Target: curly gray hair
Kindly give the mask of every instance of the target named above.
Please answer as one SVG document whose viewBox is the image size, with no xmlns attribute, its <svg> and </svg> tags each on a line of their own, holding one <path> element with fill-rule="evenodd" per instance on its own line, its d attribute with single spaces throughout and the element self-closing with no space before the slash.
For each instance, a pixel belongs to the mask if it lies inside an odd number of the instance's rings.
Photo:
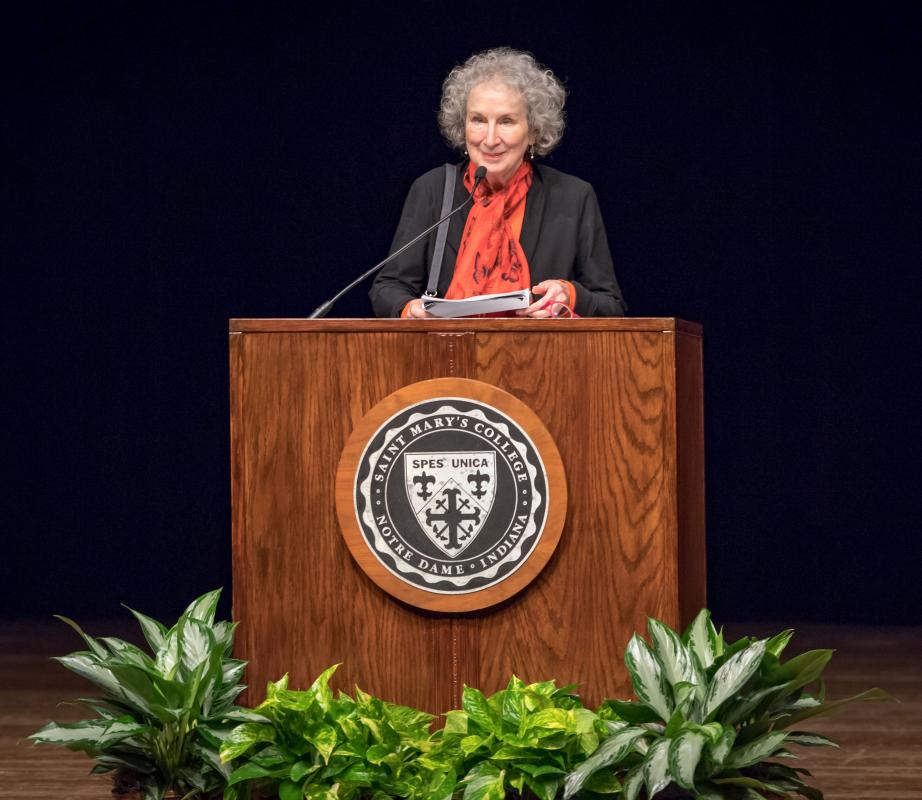
<svg viewBox="0 0 922 800">
<path fill-rule="evenodd" d="M 563 109 L 566 97 L 566 90 L 550 69 L 538 63 L 532 54 L 502 46 L 473 55 L 463 64 L 453 68 L 444 81 L 438 119 L 440 130 L 450 145 L 461 151 L 465 146 L 466 103 L 469 93 L 475 86 L 495 80 L 520 93 L 526 106 L 529 131 L 536 136 L 534 148 L 537 154 L 546 155 L 560 143 L 565 125 Z"/>
</svg>

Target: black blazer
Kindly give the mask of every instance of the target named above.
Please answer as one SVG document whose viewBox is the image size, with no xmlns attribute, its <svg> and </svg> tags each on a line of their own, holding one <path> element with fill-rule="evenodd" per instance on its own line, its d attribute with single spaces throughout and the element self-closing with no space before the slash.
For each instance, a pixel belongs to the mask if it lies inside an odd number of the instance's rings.
<svg viewBox="0 0 922 800">
<path fill-rule="evenodd" d="M 573 283 L 576 290 L 575 312 L 581 316 L 623 316 L 626 310 L 615 276 L 603 222 L 594 191 L 589 183 L 542 165 L 535 165 L 534 180 L 527 194 L 524 218 L 520 239 L 528 263 L 532 286 L 549 279 L 564 279 Z M 376 314 L 380 317 L 398 317 L 409 300 L 420 297 L 426 286 L 435 243 L 434 233 L 387 265 L 378 275 L 369 293 Z M 391 249 L 391 253 L 439 219 L 444 188 L 444 166 L 428 171 L 414 182 L 407 197 Z M 438 295 L 443 297 L 449 287 L 466 219 L 464 211 L 451 218 L 439 281 Z M 463 202 L 468 193 L 463 184 L 463 172 L 467 163 L 457 165 L 458 175 L 452 208 Z"/>
</svg>

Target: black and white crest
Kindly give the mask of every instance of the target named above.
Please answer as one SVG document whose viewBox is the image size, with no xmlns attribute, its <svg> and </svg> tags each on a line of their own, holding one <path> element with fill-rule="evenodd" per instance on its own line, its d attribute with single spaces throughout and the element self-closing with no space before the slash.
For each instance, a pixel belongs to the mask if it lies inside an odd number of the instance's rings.
<svg viewBox="0 0 922 800">
<path fill-rule="evenodd" d="M 355 512 L 366 543 L 381 563 L 394 575 L 419 588 L 438 593 L 462 593 L 482 590 L 507 578 L 528 557 L 541 537 L 548 506 L 547 476 L 541 458 L 527 434 L 511 418 L 491 406 L 467 398 L 438 398 L 410 405 L 386 421 L 370 439 L 359 462 L 355 483 Z"/>
<path fill-rule="evenodd" d="M 430 540 L 448 556 L 455 557 L 473 543 L 488 517 L 496 494 L 496 460 L 494 451 L 463 452 L 404 453 L 404 466 L 408 496 L 418 522 Z"/>
</svg>

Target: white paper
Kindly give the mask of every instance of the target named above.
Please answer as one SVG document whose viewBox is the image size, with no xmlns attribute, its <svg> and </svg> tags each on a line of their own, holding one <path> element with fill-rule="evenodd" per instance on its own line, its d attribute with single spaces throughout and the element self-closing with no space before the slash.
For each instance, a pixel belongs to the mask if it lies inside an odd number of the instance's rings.
<svg viewBox="0 0 922 800">
<path fill-rule="evenodd" d="M 517 310 L 527 308 L 532 302 L 530 289 L 523 289 L 512 292 L 474 296 L 458 300 L 448 300 L 435 297 L 421 297 L 424 309 L 434 316 L 444 318 L 454 318 Z"/>
</svg>

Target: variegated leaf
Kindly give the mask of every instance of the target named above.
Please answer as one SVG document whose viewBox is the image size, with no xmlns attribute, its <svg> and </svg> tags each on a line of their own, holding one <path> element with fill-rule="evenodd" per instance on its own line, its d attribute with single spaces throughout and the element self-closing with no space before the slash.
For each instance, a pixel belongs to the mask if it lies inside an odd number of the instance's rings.
<svg viewBox="0 0 922 800">
<path fill-rule="evenodd" d="M 706 670 L 711 666 L 719 654 L 718 647 L 718 634 L 711 620 L 710 612 L 706 609 L 702 609 L 691 624 L 684 634 L 683 640 L 697 658 L 702 668 Z"/>
<path fill-rule="evenodd" d="M 670 776 L 668 758 L 670 741 L 666 739 L 661 739 L 652 744 L 642 765 L 643 773 L 648 797 L 652 798 L 672 782 L 672 777 Z"/>
<path fill-rule="evenodd" d="M 623 790 L 624 800 L 637 800 L 644 783 L 644 775 L 641 764 L 628 771 L 623 783 Z"/>
<path fill-rule="evenodd" d="M 683 718 L 691 720 L 695 718 L 697 690 L 696 686 L 690 683 L 682 681 L 673 686 L 673 690 L 676 712 L 681 713 Z"/>
<path fill-rule="evenodd" d="M 105 659 L 108 655 L 106 649 L 101 645 L 91 636 L 83 631 L 79 624 L 67 617 L 62 615 L 53 615 L 58 619 L 65 623 L 82 637 L 94 655 L 98 658 Z"/>
<path fill-rule="evenodd" d="M 724 733 L 725 729 L 724 726 L 716 722 L 713 722 L 702 725 L 698 725 L 694 729 L 701 733 L 706 737 L 706 741 L 710 743 L 716 743 Z"/>
<path fill-rule="evenodd" d="M 704 706 L 705 701 L 708 689 L 708 683 L 706 674 L 698 659 L 691 650 L 687 650 L 691 656 L 692 668 L 695 674 L 695 681 L 694 683 L 696 692 L 695 699 L 695 704 L 691 714 L 696 722 L 701 722 L 701 712 Z"/>
<path fill-rule="evenodd" d="M 499 715 L 494 712 L 483 693 L 472 687 L 465 686 L 462 695 L 462 709 L 468 715 L 469 719 L 487 733 L 498 733 L 500 726 Z"/>
<path fill-rule="evenodd" d="M 770 686 L 741 697 L 721 715 L 721 721 L 725 724 L 735 724 L 743 722 L 753 715 L 757 708 L 783 690 L 783 687 L 775 686 Z"/>
<path fill-rule="evenodd" d="M 341 664 L 337 663 L 329 667 L 320 674 L 313 682 L 308 691 L 316 701 L 321 709 L 327 710 L 333 701 L 333 693 L 329 686 L 329 682 Z M 356 695 L 361 691 L 356 686 Z"/>
<path fill-rule="evenodd" d="M 584 762 L 566 777 L 564 788 L 564 800 L 567 800 L 581 790 L 583 786 L 590 777 L 601 770 L 619 763 L 630 753 L 636 740 L 648 734 L 647 730 L 631 727 L 621 730 L 602 742 L 596 751 Z"/>
<path fill-rule="evenodd" d="M 199 620 L 209 626 L 213 625 L 215 613 L 222 590 L 220 588 L 207 593 L 192 601 L 183 613 L 183 617 Z"/>
<path fill-rule="evenodd" d="M 118 682 L 112 674 L 110 670 L 103 666 L 97 658 L 90 653 L 74 653 L 66 656 L 54 657 L 62 666 L 103 688 L 107 694 L 120 700 L 122 696 L 119 690 Z"/>
<path fill-rule="evenodd" d="M 275 729 L 271 724 L 249 723 L 244 723 L 235 727 L 231 732 L 220 748 L 220 756 L 222 761 L 230 761 L 240 756 L 256 744 L 274 742 L 276 737 Z"/>
<path fill-rule="evenodd" d="M 787 734 L 786 742 L 797 744 L 803 746 L 829 746 L 839 748 L 838 744 L 832 740 L 819 734 L 807 732 L 791 732 Z"/>
<path fill-rule="evenodd" d="M 451 800 L 452 795 L 456 785 L 456 777 L 453 771 L 450 770 L 446 772 L 436 772 L 430 781 L 429 785 L 423 790 L 423 800 Z"/>
<path fill-rule="evenodd" d="M 625 664 L 630 674 L 635 692 L 640 699 L 659 714 L 664 722 L 669 720 L 673 712 L 673 703 L 670 690 L 663 672 L 662 665 L 643 639 L 635 633 L 628 644 L 625 654 Z"/>
<path fill-rule="evenodd" d="M 153 653 L 158 652 L 162 645 L 167 632 L 167 628 L 159 622 L 125 605 L 138 622 L 141 628 L 143 634 Z"/>
<path fill-rule="evenodd" d="M 716 742 L 708 744 L 706 751 L 706 755 L 710 774 L 717 774 L 722 768 L 733 747 L 736 737 L 736 730 L 732 727 L 726 727 Z"/>
<path fill-rule="evenodd" d="M 725 768 L 732 769 L 739 769 L 754 764 L 771 756 L 777 752 L 787 737 L 785 732 L 770 732 L 744 745 L 733 749 L 724 763 Z"/>
<path fill-rule="evenodd" d="M 706 719 L 710 718 L 720 707 L 722 703 L 739 692 L 758 669 L 765 650 L 765 641 L 757 641 L 732 656 L 717 669 L 711 681 L 705 702 L 703 712 Z"/>
<path fill-rule="evenodd" d="M 188 618 L 180 627 L 180 649 L 182 663 L 190 672 L 209 660 L 216 647 L 213 635 L 208 625 L 194 618 Z"/>
<path fill-rule="evenodd" d="M 181 656 L 180 647 L 180 632 L 177 625 L 168 632 L 156 654 L 156 668 L 159 673 L 166 678 L 172 680 L 179 665 Z"/>
<path fill-rule="evenodd" d="M 504 784 L 505 772 L 489 762 L 485 761 L 476 765 L 465 777 L 463 781 L 465 785 L 463 800 L 505 800 L 505 789 Z"/>
<path fill-rule="evenodd" d="M 101 720 L 90 720 L 77 723 L 62 725 L 52 722 L 47 724 L 27 738 L 41 743 L 67 745 L 85 744 L 89 745 L 102 735 L 106 728 L 106 722 Z"/>
<path fill-rule="evenodd" d="M 216 622 L 212 627 L 212 631 L 216 641 L 222 649 L 223 655 L 230 657 L 232 652 L 235 633 L 238 623 L 224 620 Z"/>
<path fill-rule="evenodd" d="M 697 679 L 690 654 L 678 635 L 668 626 L 656 619 L 648 618 L 648 630 L 654 645 L 655 652 L 663 666 L 665 676 L 672 687 L 682 682 L 694 685 Z"/>
<path fill-rule="evenodd" d="M 106 645 L 113 657 L 124 663 L 133 665 L 149 671 L 154 669 L 154 663 L 150 656 L 138 647 L 121 639 L 114 637 L 100 637 L 98 640 Z M 107 654 L 106 659 L 111 658 Z"/>
<path fill-rule="evenodd" d="M 784 721 L 784 725 L 790 725 L 808 718 L 827 714 L 836 709 L 851 702 L 871 700 L 894 700 L 893 696 L 881 689 L 876 687 L 850 697 L 824 703 L 817 706 L 808 707 L 793 713 Z"/>
<path fill-rule="evenodd" d="M 338 739 L 336 729 L 332 726 L 323 724 L 318 726 L 310 737 L 304 737 L 314 745 L 324 762 L 328 764 Z"/>
<path fill-rule="evenodd" d="M 703 734 L 693 731 L 685 731 L 670 742 L 668 754 L 668 767 L 672 777 L 679 786 L 688 789 L 693 789 L 695 785 L 695 772 L 698 766 L 706 739 Z"/>
</svg>

